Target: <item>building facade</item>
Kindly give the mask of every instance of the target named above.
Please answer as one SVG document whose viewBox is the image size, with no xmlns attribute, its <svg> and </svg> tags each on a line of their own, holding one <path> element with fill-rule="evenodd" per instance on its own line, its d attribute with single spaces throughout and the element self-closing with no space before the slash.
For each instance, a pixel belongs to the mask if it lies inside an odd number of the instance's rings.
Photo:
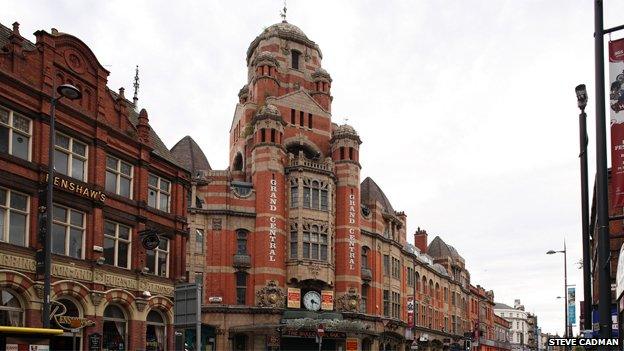
<svg viewBox="0 0 624 351">
<path fill-rule="evenodd" d="M 505 319 L 510 322 L 510 341 L 512 350 L 533 350 L 537 349 L 537 340 L 538 336 L 536 335 L 537 325 L 537 318 L 535 315 L 525 311 L 524 304 L 523 306 L 518 298 L 514 302 L 514 307 L 501 303 L 495 303 L 494 312 L 496 315 Z"/>
<path fill-rule="evenodd" d="M 394 208 L 380 187 L 371 178 L 361 179 L 359 149 L 362 140 L 352 126 L 333 123 L 331 111 L 332 76 L 321 66 L 323 55 L 318 45 L 296 26 L 284 21 L 268 27 L 250 44 L 246 54 L 248 80 L 240 91 L 230 129 L 229 148 L 229 167 L 225 170 L 212 170 L 204 154 L 190 137 L 185 137 L 170 152 L 192 172 L 189 211 L 188 280 L 204 283 L 202 315 L 205 343 L 212 350 L 317 350 L 317 329 L 324 328 L 322 350 L 402 350 L 416 344 L 419 350 L 460 350 L 474 334 L 475 320 L 469 309 L 472 294 L 476 291 L 486 311 L 484 341 L 477 350 L 498 350 L 485 341 L 495 342 L 492 293 L 472 286 L 463 257 L 438 237 L 429 243 L 427 232 L 420 229 L 414 234 L 415 245 L 407 243 L 406 214 Z"/>
<path fill-rule="evenodd" d="M 65 314 L 57 313 L 52 325 L 66 329 L 78 327 L 78 350 L 88 350 L 90 344 L 98 341 L 104 350 L 172 350 L 173 284 L 185 275 L 186 269 L 185 255 L 187 231 L 186 210 L 190 175 L 170 153 L 150 126 L 147 111 L 137 112 L 136 101 L 125 100 L 123 88 L 114 93 L 107 86 L 108 72 L 85 43 L 73 36 L 56 30 L 35 32 L 35 43 L 20 35 L 18 22 L 11 29 L 0 25 L 0 285 L 2 297 L 0 325 L 37 327 L 42 325 L 43 278 L 36 270 L 36 252 L 42 249 L 40 232 L 45 232 L 38 219 L 41 209 L 45 210 L 45 199 L 39 192 L 46 189 L 49 144 L 50 102 L 60 84 L 72 84 L 82 92 L 82 98 L 72 101 L 61 98 L 56 107 L 55 166 L 52 241 L 52 301 L 64 306 Z M 161 240 L 156 248 L 148 251 L 143 247 L 140 234 L 146 231 L 157 232 Z M 51 350 L 68 350 L 72 348 L 72 333 L 52 339 Z"/>
</svg>

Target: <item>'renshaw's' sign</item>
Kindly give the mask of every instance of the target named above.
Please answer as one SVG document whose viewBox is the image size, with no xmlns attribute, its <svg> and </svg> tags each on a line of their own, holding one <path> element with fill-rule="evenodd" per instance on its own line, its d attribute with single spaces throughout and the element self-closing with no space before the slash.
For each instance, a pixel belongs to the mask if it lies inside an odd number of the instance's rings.
<svg viewBox="0 0 624 351">
<path fill-rule="evenodd" d="M 74 181 L 70 179 L 63 178 L 55 175 L 53 183 L 55 187 L 77 194 L 89 199 L 101 202 L 105 201 L 107 197 L 105 193 L 99 190 L 95 190 L 88 185 L 83 183 L 79 183 Z M 46 174 L 44 179 L 46 183 L 48 180 L 48 174 Z"/>
</svg>

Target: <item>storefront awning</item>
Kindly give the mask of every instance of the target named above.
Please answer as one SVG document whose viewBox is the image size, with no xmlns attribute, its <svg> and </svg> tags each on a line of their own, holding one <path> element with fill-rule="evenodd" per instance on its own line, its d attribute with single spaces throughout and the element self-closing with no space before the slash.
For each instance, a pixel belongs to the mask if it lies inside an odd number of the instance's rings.
<svg viewBox="0 0 624 351">
<path fill-rule="evenodd" d="M 5 334 L 19 334 L 42 335 L 60 335 L 64 333 L 64 330 L 60 329 L 39 328 L 19 327 L 4 326 L 0 326 L 0 333 Z"/>
</svg>

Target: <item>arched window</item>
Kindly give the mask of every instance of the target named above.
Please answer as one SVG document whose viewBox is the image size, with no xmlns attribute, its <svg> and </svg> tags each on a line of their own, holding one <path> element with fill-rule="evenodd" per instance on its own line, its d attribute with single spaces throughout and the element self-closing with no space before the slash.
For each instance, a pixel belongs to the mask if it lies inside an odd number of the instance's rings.
<svg viewBox="0 0 624 351">
<path fill-rule="evenodd" d="M 233 170 L 236 171 L 242 171 L 243 169 L 243 158 L 241 153 L 239 151 L 235 157 L 233 163 Z M 264 139 L 264 136 L 263 137 Z"/>
<path fill-rule="evenodd" d="M 427 294 L 427 280 L 426 276 L 423 275 L 422 280 L 422 292 L 423 294 Z"/>
<path fill-rule="evenodd" d="M 65 328 L 69 329 L 73 321 L 77 318 L 83 317 L 81 309 L 74 299 L 69 297 L 63 297 L 55 300 L 65 306 L 66 311 L 63 315 L 64 317 L 57 318 L 57 321 Z M 62 336 L 57 336 L 51 339 L 50 350 L 68 350 L 72 349 L 74 336 L 69 330 L 65 330 Z M 76 345 L 82 345 L 83 329 L 80 329 L 76 334 Z M 65 317 L 71 317 L 69 318 L 63 318 Z"/>
<path fill-rule="evenodd" d="M 415 272 L 415 279 L 414 277 L 415 285 L 415 290 L 418 292 L 420 292 L 420 277 L 418 272 Z"/>
<path fill-rule="evenodd" d="M 301 53 L 299 51 L 293 50 L 291 52 L 291 67 L 294 69 L 299 69 L 299 61 Z"/>
<path fill-rule="evenodd" d="M 110 305 L 105 308 L 103 319 L 103 349 L 111 351 L 123 351 L 127 350 L 127 319 L 122 309 L 116 305 Z"/>
<path fill-rule="evenodd" d="M 237 249 L 237 254 L 244 255 L 248 254 L 247 253 L 247 239 L 248 233 L 246 230 L 240 229 L 236 231 Z"/>
<path fill-rule="evenodd" d="M 312 180 L 304 179 L 303 186 L 303 207 L 317 210 L 328 211 L 329 193 L 329 186 L 316 180 Z"/>
<path fill-rule="evenodd" d="M 435 296 L 436 300 L 440 300 L 441 296 L 440 295 L 440 287 L 438 283 L 435 283 Z"/>
<path fill-rule="evenodd" d="M 21 303 L 16 294 L 11 291 L 3 288 L 0 292 L 0 326 L 7 326 L 20 327 L 24 326 L 24 309 Z"/>
<path fill-rule="evenodd" d="M 241 305 L 245 305 L 246 303 L 247 280 L 247 274 L 244 272 L 239 271 L 235 273 L 236 285 L 236 304 Z"/>
<path fill-rule="evenodd" d="M 298 207 L 299 201 L 299 188 L 298 179 L 294 178 L 291 178 L 290 183 L 290 198 L 291 208 L 295 208 Z"/>
<path fill-rule="evenodd" d="M 428 291 L 429 295 L 433 298 L 435 293 L 433 281 L 430 278 L 429 282 L 429 286 Z"/>
<path fill-rule="evenodd" d="M 155 310 L 151 310 L 148 314 L 146 320 L 146 351 L 166 351 L 166 340 L 167 340 L 165 319 L 163 317 L 161 313 Z"/>
</svg>

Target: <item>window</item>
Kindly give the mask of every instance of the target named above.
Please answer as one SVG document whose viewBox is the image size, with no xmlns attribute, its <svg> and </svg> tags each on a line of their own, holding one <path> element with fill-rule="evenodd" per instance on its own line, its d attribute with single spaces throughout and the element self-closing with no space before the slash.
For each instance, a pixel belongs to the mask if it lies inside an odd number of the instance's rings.
<svg viewBox="0 0 624 351">
<path fill-rule="evenodd" d="M 367 304 L 369 287 L 366 285 L 362 285 L 361 288 L 361 293 L 360 308 L 360 312 L 362 313 L 366 313 L 367 311 Z"/>
<path fill-rule="evenodd" d="M 304 179 L 303 190 L 303 207 L 317 210 L 328 211 L 328 190 L 329 186 L 326 184 L 316 180 L 312 180 Z"/>
<path fill-rule="evenodd" d="M 414 278 L 415 290 L 416 292 L 420 292 L 420 277 L 418 272 L 414 272 Z"/>
<path fill-rule="evenodd" d="M 427 280 L 426 276 L 423 276 L 422 279 L 422 292 L 423 294 L 427 294 Z"/>
<path fill-rule="evenodd" d="M 298 225 L 295 224 L 291 225 L 290 238 L 290 257 L 293 258 L 297 258 L 298 256 L 298 233 L 297 226 Z"/>
<path fill-rule="evenodd" d="M 31 121 L 31 120 L 16 113 L 16 112 L 0 107 L 0 151 L 26 160 L 30 160 Z"/>
<path fill-rule="evenodd" d="M 74 138 L 58 133 L 57 132 L 55 139 L 55 146 L 54 161 L 55 171 L 60 173 L 82 181 L 87 181 L 86 171 L 87 155 L 87 145 L 74 139 Z"/>
<path fill-rule="evenodd" d="M 129 198 L 132 198 L 132 187 L 133 167 L 132 165 L 111 156 L 106 156 L 106 177 L 105 190 L 109 192 Z"/>
<path fill-rule="evenodd" d="M 105 221 L 104 244 L 104 251 L 105 263 L 111 265 L 129 269 L 130 268 L 131 256 L 131 228 L 127 226 L 111 221 Z"/>
<path fill-rule="evenodd" d="M 340 160 L 343 160 L 345 155 L 345 149 L 344 147 L 340 147 Z"/>
<path fill-rule="evenodd" d="M 5 326 L 20 327 L 24 326 L 24 310 L 21 303 L 16 294 L 9 290 L 5 289 L 0 289 L 0 326 Z"/>
<path fill-rule="evenodd" d="M 296 111 L 293 109 L 291 109 L 291 124 L 294 125 L 296 124 Z"/>
<path fill-rule="evenodd" d="M 400 294 L 397 292 L 392 291 L 392 317 L 395 318 L 400 319 L 401 317 L 401 311 Z"/>
<path fill-rule="evenodd" d="M 388 290 L 383 290 L 383 312 L 384 316 L 390 316 L 390 291 Z"/>
<path fill-rule="evenodd" d="M 194 277 L 194 281 L 199 284 L 203 285 L 203 272 L 196 272 Z"/>
<path fill-rule="evenodd" d="M 235 273 L 236 283 L 236 304 L 240 305 L 244 305 L 246 302 L 247 279 L 247 274 L 243 272 L 237 272 Z"/>
<path fill-rule="evenodd" d="M 243 230 L 237 230 L 236 234 L 237 244 L 237 254 L 242 255 L 246 255 L 247 253 L 247 231 Z"/>
<path fill-rule="evenodd" d="M 419 325 L 420 324 L 419 315 L 419 306 L 415 299 L 414 301 L 414 323 L 415 325 Z"/>
<path fill-rule="evenodd" d="M 383 255 L 383 271 L 384 275 L 389 275 L 390 273 L 390 256 L 388 255 Z"/>
<path fill-rule="evenodd" d="M 77 258 L 83 258 L 84 250 L 85 217 L 84 213 L 65 207 L 54 205 L 53 210 L 52 246 L 52 253 L 65 255 Z"/>
<path fill-rule="evenodd" d="M 196 229 L 195 242 L 195 253 L 198 254 L 203 254 L 204 252 L 204 231 L 201 229 Z"/>
<path fill-rule="evenodd" d="M 443 290 L 443 298 L 445 302 L 448 302 L 448 291 L 447 287 L 444 287 Z"/>
<path fill-rule="evenodd" d="M 392 277 L 399 279 L 400 279 L 400 267 L 401 265 L 399 260 L 394 257 L 392 257 Z"/>
<path fill-rule="evenodd" d="M 354 151 L 353 147 L 349 147 L 349 158 L 350 160 L 354 160 Z"/>
<path fill-rule="evenodd" d="M 236 334 L 233 339 L 233 350 L 236 351 L 246 351 L 247 349 L 247 342 L 248 338 L 247 335 L 241 334 Z"/>
<path fill-rule="evenodd" d="M 300 111 L 300 119 L 299 123 L 302 128 L 305 125 L 304 120 L 304 112 L 302 111 Z"/>
<path fill-rule="evenodd" d="M 368 264 L 368 251 L 369 251 L 367 247 L 362 247 L 361 252 L 361 268 L 363 269 L 367 269 L 369 265 Z"/>
<path fill-rule="evenodd" d="M 22 246 L 26 246 L 27 242 L 29 205 L 29 200 L 28 196 L 8 189 L 0 188 L 0 241 Z"/>
<path fill-rule="evenodd" d="M 410 287 L 413 285 L 413 269 L 410 267 L 408 267 L 407 270 L 407 286 Z"/>
<path fill-rule="evenodd" d="M 149 173 L 148 182 L 148 206 L 158 209 L 162 211 L 169 212 L 169 208 L 170 192 L 171 183 L 169 181 Z"/>
<path fill-rule="evenodd" d="M 124 313 L 121 308 L 115 305 L 108 305 L 104 311 L 103 320 L 103 349 L 108 350 L 125 351 L 127 345 L 126 341 L 127 331 L 127 321 Z"/>
<path fill-rule="evenodd" d="M 321 232 L 319 225 L 311 225 L 303 227 L 303 238 L 302 242 L 303 246 L 303 257 L 309 259 L 319 260 L 323 261 L 327 261 L 328 257 L 328 236 L 326 232 Z"/>
<path fill-rule="evenodd" d="M 159 312 L 153 310 L 148 313 L 146 320 L 146 351 L 164 351 L 166 348 L 166 335 L 166 324 L 163 317 Z"/>
<path fill-rule="evenodd" d="M 147 267 L 150 273 L 159 276 L 168 277 L 168 270 L 169 244 L 169 239 L 161 237 L 160 242 L 157 248 L 153 250 L 146 250 L 147 262 Z"/>
<path fill-rule="evenodd" d="M 298 179 L 291 179 L 290 184 L 290 202 L 291 208 L 295 208 L 298 207 L 299 201 L 298 202 L 299 198 L 298 189 L 299 191 Z"/>
<path fill-rule="evenodd" d="M 301 53 L 297 51 L 293 50 L 291 52 L 291 67 L 294 69 L 299 69 L 299 60 Z"/>
<path fill-rule="evenodd" d="M 451 305 L 454 306 L 456 305 L 456 297 L 455 292 L 451 292 Z"/>
<path fill-rule="evenodd" d="M 310 113 L 308 113 L 308 128 L 312 129 L 313 127 L 313 115 Z"/>
<path fill-rule="evenodd" d="M 434 326 L 433 321 L 433 311 L 432 307 L 429 307 L 428 310 L 428 327 L 431 328 Z"/>
</svg>

